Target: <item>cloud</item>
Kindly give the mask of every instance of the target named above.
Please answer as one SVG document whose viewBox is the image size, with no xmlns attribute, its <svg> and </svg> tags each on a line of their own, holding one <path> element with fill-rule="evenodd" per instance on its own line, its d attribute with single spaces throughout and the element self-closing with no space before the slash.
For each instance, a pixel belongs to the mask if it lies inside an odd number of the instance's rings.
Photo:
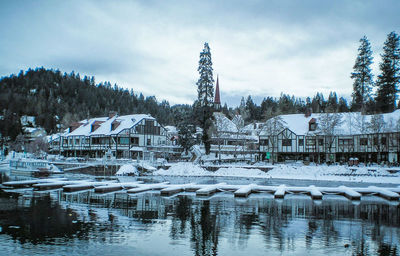
<svg viewBox="0 0 400 256">
<path fill-rule="evenodd" d="M 215 74 L 219 74 L 223 102 L 225 93 L 229 105 L 239 105 L 236 99 L 249 94 L 258 99 L 268 96 L 278 96 L 282 92 L 300 97 L 311 96 L 318 92 L 336 91 L 340 95 L 350 95 L 352 88 L 350 74 L 357 52 L 359 38 L 366 34 L 371 41 L 375 58 L 374 69 L 376 73 L 382 45 L 388 33 L 400 26 L 396 11 L 400 6 L 399 1 L 387 1 L 385 5 L 372 1 L 198 1 L 73 1 L 59 2 L 51 1 L 1 2 L 0 17 L 1 49 L 0 75 L 8 75 L 30 67 L 43 66 L 69 72 L 73 70 L 83 75 L 95 76 L 97 81 L 107 81 L 149 95 L 155 95 L 159 100 L 166 99 L 173 103 L 192 103 L 197 95 L 196 81 L 198 77 L 197 69 L 199 54 L 205 41 L 210 43 Z"/>
</svg>

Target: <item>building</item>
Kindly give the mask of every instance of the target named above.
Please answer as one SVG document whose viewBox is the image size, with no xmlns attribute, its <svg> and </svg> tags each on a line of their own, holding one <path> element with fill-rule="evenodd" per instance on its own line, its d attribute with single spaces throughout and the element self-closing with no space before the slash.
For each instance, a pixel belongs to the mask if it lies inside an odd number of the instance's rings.
<svg viewBox="0 0 400 256">
<path fill-rule="evenodd" d="M 143 158 L 148 152 L 152 153 L 156 157 L 163 157 L 173 149 L 168 144 L 166 129 L 158 123 L 156 119 L 149 115 L 143 114 L 139 114 L 120 116 L 113 112 L 107 117 L 102 117 L 85 120 L 71 124 L 69 128 L 58 136 L 51 136 L 49 143 L 51 152 L 66 156 L 103 157 L 106 152 L 112 152 L 113 156 L 120 158 L 134 158 L 132 159 Z"/>
<path fill-rule="evenodd" d="M 220 111 L 221 109 L 220 93 L 219 88 L 219 78 L 217 75 L 216 90 L 215 88 L 214 104 L 214 108 L 216 111 Z"/>
<path fill-rule="evenodd" d="M 236 115 L 232 121 L 221 112 L 221 102 L 219 86 L 219 77 L 217 76 L 216 86 L 214 98 L 214 108 L 216 112 L 213 113 L 213 127 L 211 139 L 211 146 L 210 151 L 216 155 L 221 154 L 236 156 L 242 155 L 244 159 L 247 154 L 249 156 L 258 154 L 258 137 L 244 127 L 244 122 L 240 115 Z"/>
<path fill-rule="evenodd" d="M 393 111 L 395 112 L 379 115 L 363 115 L 359 112 L 355 113 L 338 113 L 302 115 L 304 114 L 283 115 L 270 119 L 266 123 L 259 136 L 260 157 L 264 160 L 272 159 L 279 162 L 303 160 L 314 162 L 346 162 L 351 158 L 357 158 L 362 162 L 380 162 L 384 161 L 392 163 L 398 163 L 400 158 L 400 110 Z"/>
<path fill-rule="evenodd" d="M 253 155 L 258 153 L 258 137 L 247 133 L 247 131 L 243 129 L 243 125 L 236 123 L 228 118 L 221 112 L 214 112 L 213 115 L 214 123 L 214 127 L 211 139 L 211 153 L 231 155 Z M 236 116 L 237 120 L 242 118 L 240 116 Z"/>
</svg>

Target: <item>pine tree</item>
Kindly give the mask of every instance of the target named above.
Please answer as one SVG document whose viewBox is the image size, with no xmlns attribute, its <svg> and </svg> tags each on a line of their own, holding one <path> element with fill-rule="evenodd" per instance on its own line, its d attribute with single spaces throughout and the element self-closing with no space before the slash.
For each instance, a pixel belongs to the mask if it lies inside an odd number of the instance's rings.
<svg viewBox="0 0 400 256">
<path fill-rule="evenodd" d="M 341 97 L 339 99 L 338 108 L 338 112 L 348 112 L 349 110 L 348 103 L 347 105 L 347 100 L 345 98 Z"/>
<path fill-rule="evenodd" d="M 371 92 L 373 84 L 373 77 L 370 66 L 373 62 L 372 52 L 371 47 L 369 41 L 365 35 L 360 41 L 361 45 L 358 49 L 358 55 L 354 64 L 353 69 L 354 70 L 351 74 L 351 78 L 354 79 L 353 85 L 352 104 L 352 109 L 355 111 L 359 111 L 361 110 L 364 114 L 366 111 L 366 103 L 370 100 L 371 96 Z"/>
<path fill-rule="evenodd" d="M 384 44 L 382 57 L 382 61 L 379 66 L 381 71 L 381 73 L 378 77 L 376 84 L 378 86 L 376 100 L 378 111 L 383 112 L 392 112 L 395 108 L 396 94 L 398 90 L 397 86 L 400 80 L 400 74 L 399 76 L 400 66 L 400 37 L 395 32 L 391 32 L 388 36 Z"/>
<path fill-rule="evenodd" d="M 198 70 L 200 77 L 197 83 L 198 89 L 198 99 L 200 106 L 211 106 L 213 102 L 213 93 L 214 89 L 213 86 L 214 82 L 211 55 L 210 49 L 208 43 L 205 43 L 203 51 L 200 54 L 200 58 Z"/>
<path fill-rule="evenodd" d="M 186 155 L 190 149 L 195 143 L 196 142 L 194 136 L 196 130 L 195 126 L 191 123 L 191 119 L 189 115 L 189 113 L 182 113 L 182 115 L 180 115 L 180 119 L 177 125 L 179 138 L 179 143 L 185 151 Z"/>
<path fill-rule="evenodd" d="M 327 107 L 326 112 L 333 113 L 338 111 L 338 104 L 336 92 L 330 92 L 327 104 Z"/>
<path fill-rule="evenodd" d="M 211 119 L 212 117 L 213 93 L 213 82 L 214 84 L 213 73 L 211 54 L 210 49 L 208 43 L 205 43 L 203 51 L 200 53 L 200 57 L 198 71 L 200 76 L 198 82 L 196 83 L 198 87 L 198 96 L 197 100 L 194 105 L 196 115 L 199 123 L 202 129 L 203 129 L 202 140 L 204 144 L 207 156 L 210 152 L 211 145 L 210 130 L 212 123 Z"/>
</svg>

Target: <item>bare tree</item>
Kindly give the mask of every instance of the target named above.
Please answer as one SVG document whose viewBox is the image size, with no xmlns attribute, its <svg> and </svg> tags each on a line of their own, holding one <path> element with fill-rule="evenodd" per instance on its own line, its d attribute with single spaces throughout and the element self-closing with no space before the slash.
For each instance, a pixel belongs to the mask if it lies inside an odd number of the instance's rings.
<svg viewBox="0 0 400 256">
<path fill-rule="evenodd" d="M 26 150 L 25 148 L 27 141 L 24 135 L 20 134 L 16 137 L 16 138 L 14 142 L 10 143 L 10 150 L 18 152 L 22 152 Z"/>
<path fill-rule="evenodd" d="M 369 130 L 373 133 L 373 144 L 377 150 L 378 155 L 378 159 L 376 160 L 380 161 L 381 157 L 382 143 L 382 137 L 380 142 L 380 139 L 379 141 L 380 136 L 379 135 L 383 132 L 385 131 L 386 124 L 385 122 L 382 114 L 378 114 L 376 115 L 372 115 L 371 119 L 368 125 Z"/>
<path fill-rule="evenodd" d="M 274 164 L 275 160 L 275 148 L 277 145 L 277 134 L 282 131 L 285 127 L 286 123 L 280 116 L 276 116 L 266 121 L 266 122 L 262 130 L 262 133 L 266 135 L 269 139 L 269 144 L 271 144 L 272 149 L 271 154 L 272 160 L 272 164 Z"/>
<path fill-rule="evenodd" d="M 44 152 L 44 154 L 48 152 L 48 149 L 49 145 L 47 140 L 45 136 L 41 136 L 43 137 L 38 137 L 36 138 L 27 145 L 26 146 L 26 151 L 33 154 L 37 156 L 41 156 Z"/>
<path fill-rule="evenodd" d="M 342 119 L 342 115 L 338 113 L 323 113 L 325 114 L 320 114 L 320 116 L 318 120 L 318 133 L 324 136 L 325 138 L 325 143 L 326 147 L 328 150 L 330 156 L 331 152 L 332 146 L 335 140 L 335 136 L 337 132 L 337 129 L 341 126 L 343 122 Z"/>
<path fill-rule="evenodd" d="M 244 125 L 244 121 L 241 115 L 237 114 L 236 114 L 232 120 L 232 121 L 236 127 L 237 131 L 236 132 L 236 140 L 234 153 L 236 158 L 237 143 L 239 140 L 239 136 L 242 131 L 243 131 Z M 244 147 L 244 142 L 243 144 L 243 149 Z"/>
<path fill-rule="evenodd" d="M 354 132 L 353 126 L 355 125 L 357 117 L 358 117 L 359 113 L 355 112 L 351 112 L 346 115 L 346 120 L 345 120 L 349 128 L 349 133 L 351 134 L 355 133 Z"/>
<path fill-rule="evenodd" d="M 354 121 L 353 126 L 355 126 L 361 134 L 365 134 L 367 132 L 368 128 L 368 124 L 366 120 L 366 116 L 361 113 L 359 115 L 355 115 L 354 117 Z"/>
<path fill-rule="evenodd" d="M 399 117 L 395 125 L 395 130 L 396 132 L 400 132 L 400 117 Z"/>
<path fill-rule="evenodd" d="M 213 117 L 214 119 L 213 125 L 211 128 L 212 131 L 215 138 L 216 138 L 218 145 L 218 154 L 219 162 L 221 162 L 221 143 L 223 140 L 224 135 L 225 135 L 230 131 L 227 131 L 226 123 L 227 119 L 222 113 L 214 113 Z"/>
</svg>

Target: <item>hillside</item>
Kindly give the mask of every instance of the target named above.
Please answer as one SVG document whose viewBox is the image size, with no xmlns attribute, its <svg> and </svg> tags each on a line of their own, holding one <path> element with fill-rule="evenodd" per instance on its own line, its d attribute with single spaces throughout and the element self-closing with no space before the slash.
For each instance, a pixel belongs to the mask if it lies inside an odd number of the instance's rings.
<svg viewBox="0 0 400 256">
<path fill-rule="evenodd" d="M 174 113 L 181 108 L 190 109 L 190 106 L 183 106 L 179 105 L 171 107 L 167 101 L 158 102 L 154 96 L 145 97 L 130 90 L 123 89 L 115 85 L 113 86 L 108 82 L 96 84 L 94 77 L 81 77 L 73 72 L 69 74 L 65 73 L 63 74 L 57 70 L 47 69 L 43 68 L 30 69 L 25 72 L 21 71 L 18 75 L 12 75 L 0 78 L 0 109 L 2 117 L 0 121 L 0 131 L 3 137 L 9 137 L 13 140 L 21 131 L 20 117 L 24 115 L 35 116 L 37 125 L 45 128 L 48 133 L 56 132 L 60 128 L 67 125 L 72 122 L 90 117 L 103 116 L 108 115 L 109 111 L 117 111 L 120 115 L 138 113 L 148 113 L 157 118 L 163 125 L 174 124 Z"/>
</svg>

